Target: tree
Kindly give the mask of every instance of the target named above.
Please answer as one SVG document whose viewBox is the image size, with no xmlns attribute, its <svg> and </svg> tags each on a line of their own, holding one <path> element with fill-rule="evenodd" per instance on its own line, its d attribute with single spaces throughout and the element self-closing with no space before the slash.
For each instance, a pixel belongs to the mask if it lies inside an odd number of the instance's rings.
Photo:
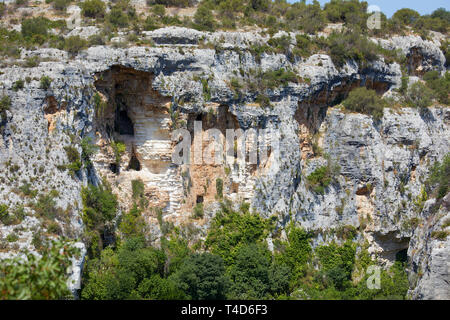
<svg viewBox="0 0 450 320">
<path fill-rule="evenodd" d="M 184 291 L 189 299 L 200 300 L 213 300 L 224 299 L 229 285 L 228 280 L 225 276 L 225 269 L 223 261 L 219 256 L 208 253 L 202 253 L 200 254 L 193 254 L 187 258 L 173 277 L 179 288 Z"/>
<path fill-rule="evenodd" d="M 398 21 L 401 23 L 408 25 L 412 25 L 420 18 L 420 14 L 416 11 L 411 9 L 405 8 L 404 8 L 395 12 L 392 18 L 393 19 Z"/>
<path fill-rule="evenodd" d="M 283 242 L 281 245 L 281 249 L 276 256 L 277 261 L 281 264 L 283 264 L 289 267 L 292 275 L 292 280 L 296 281 L 298 279 L 304 276 L 306 271 L 307 263 L 312 257 L 312 249 L 310 243 L 311 236 L 307 232 L 291 223 L 286 230 L 287 232 L 287 242 Z"/>
<path fill-rule="evenodd" d="M 210 249 L 212 253 L 219 255 L 223 258 L 227 266 L 233 263 L 236 253 L 240 246 L 247 244 L 261 242 L 265 237 L 268 230 L 268 221 L 266 221 L 257 214 L 250 213 L 246 205 L 241 206 L 241 212 L 235 211 L 225 204 L 222 204 L 221 211 L 218 212 L 212 221 L 207 238 L 205 243 L 206 247 Z"/>
<path fill-rule="evenodd" d="M 216 23 L 212 12 L 207 6 L 202 4 L 198 7 L 196 12 L 194 16 L 194 21 L 196 25 L 197 29 L 202 30 L 209 31 L 213 31 Z"/>
<path fill-rule="evenodd" d="M 24 253 L 26 258 L 18 257 L 11 259 L 2 260 L 0 266 L 0 300 L 7 299 L 18 299 L 22 300 L 35 299 L 51 300 L 56 299 L 65 299 L 70 297 L 71 295 L 67 285 L 67 275 L 66 270 L 71 264 L 71 258 L 77 254 L 77 250 L 66 243 L 56 241 L 49 244 L 49 246 L 43 250 L 41 258 L 29 252 Z"/>
<path fill-rule="evenodd" d="M 163 5 L 159 4 L 152 6 L 152 10 L 153 14 L 160 18 L 164 17 L 165 15 L 165 7 Z"/>
<path fill-rule="evenodd" d="M 271 255 L 266 245 L 252 243 L 239 248 L 236 255 L 235 263 L 231 265 L 229 273 L 233 283 L 231 287 L 229 296 L 233 299 L 264 299 L 270 291 L 269 268 L 271 264 Z"/>
</svg>

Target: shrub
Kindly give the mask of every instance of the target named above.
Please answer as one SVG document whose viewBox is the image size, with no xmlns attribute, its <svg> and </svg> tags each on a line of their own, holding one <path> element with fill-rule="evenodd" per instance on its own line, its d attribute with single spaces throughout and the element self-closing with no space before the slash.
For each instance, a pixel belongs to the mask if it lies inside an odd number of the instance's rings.
<svg viewBox="0 0 450 320">
<path fill-rule="evenodd" d="M 198 7 L 196 12 L 194 16 L 194 20 L 195 26 L 198 30 L 213 31 L 215 27 L 216 24 L 215 19 L 212 12 L 207 6 L 202 4 Z"/>
<path fill-rule="evenodd" d="M 399 10 L 395 12 L 392 18 L 394 20 L 396 20 L 403 24 L 408 25 L 412 25 L 420 18 L 420 14 L 416 11 L 411 9 L 405 8 Z"/>
<path fill-rule="evenodd" d="M 45 40 L 47 36 L 48 30 L 48 19 L 41 17 L 26 19 L 22 21 L 21 30 L 23 37 L 28 39 L 35 43 L 39 43 L 42 44 Z"/>
<path fill-rule="evenodd" d="M 116 5 L 111 10 L 108 16 L 108 20 L 112 25 L 116 27 L 123 28 L 127 27 L 129 23 L 128 17 L 126 13 L 122 8 Z"/>
<path fill-rule="evenodd" d="M 313 171 L 308 177 L 307 175 L 307 180 L 309 184 L 315 192 L 320 194 L 324 194 L 325 188 L 327 188 L 330 184 L 332 182 L 332 178 L 331 173 L 328 166 L 322 166 Z"/>
<path fill-rule="evenodd" d="M 110 186 L 105 181 L 104 184 L 97 187 L 92 185 L 85 187 L 81 190 L 81 197 L 83 201 L 83 209 L 82 218 L 87 228 L 103 233 L 106 227 L 116 216 L 118 205 L 117 196 L 113 194 Z"/>
<path fill-rule="evenodd" d="M 67 269 L 71 264 L 71 258 L 78 253 L 77 250 L 69 245 L 59 242 L 53 242 L 50 247 L 43 250 L 41 258 L 29 252 L 25 253 L 26 259 L 19 257 L 3 260 L 0 266 L 0 299 L 11 300 L 19 299 L 24 300 L 36 299 L 41 300 L 67 299 L 71 294 L 67 286 Z"/>
<path fill-rule="evenodd" d="M 24 88 L 24 80 L 20 79 L 18 80 L 13 83 L 12 90 L 16 92 Z"/>
<path fill-rule="evenodd" d="M 126 145 L 122 142 L 120 141 L 114 142 L 115 141 L 111 142 L 111 146 L 112 146 L 115 157 L 116 164 L 118 165 L 120 164 L 122 155 L 124 154 L 126 150 Z"/>
<path fill-rule="evenodd" d="M 62 215 L 64 211 L 60 208 L 56 206 L 56 202 L 54 199 L 56 196 L 55 192 L 51 192 L 49 193 L 44 195 L 40 195 L 35 204 L 32 206 L 38 216 L 44 218 L 51 220 L 53 220 L 57 217 Z"/>
<path fill-rule="evenodd" d="M 0 204 L 0 221 L 5 225 L 9 225 L 13 224 L 15 219 L 14 218 L 9 212 L 9 210 L 8 206 L 4 204 Z"/>
<path fill-rule="evenodd" d="M 37 196 L 38 192 L 37 190 L 33 190 L 30 183 L 26 183 L 20 187 L 19 188 L 19 189 L 25 196 L 33 198 Z"/>
<path fill-rule="evenodd" d="M 280 249 L 276 256 L 277 261 L 289 267 L 294 279 L 297 279 L 305 274 L 307 263 L 312 256 L 311 239 L 311 234 L 291 223 L 286 227 L 287 241 L 280 244 L 282 249 Z"/>
<path fill-rule="evenodd" d="M 361 65 L 362 65 L 370 61 L 374 61 L 378 58 L 377 54 L 379 50 L 378 46 L 359 32 L 349 32 L 333 32 L 320 46 L 328 51 L 333 61 L 338 67 L 342 67 L 347 60 L 352 59 Z"/>
<path fill-rule="evenodd" d="M 406 96 L 406 100 L 408 104 L 412 107 L 417 107 L 422 109 L 427 107 L 431 105 L 435 96 L 434 91 L 422 83 L 418 81 L 410 86 L 407 92 Z"/>
<path fill-rule="evenodd" d="M 426 82 L 427 86 L 433 90 L 436 97 L 438 101 L 446 105 L 450 104 L 449 94 L 450 90 L 450 73 L 447 71 L 443 77 L 439 77 L 439 73 L 436 71 L 431 71 L 426 73 L 423 78 Z"/>
<path fill-rule="evenodd" d="M 66 152 L 66 154 L 70 163 L 67 166 L 72 175 L 81 170 L 82 165 L 79 152 L 75 147 L 71 146 L 67 146 L 63 148 Z"/>
<path fill-rule="evenodd" d="M 25 67 L 30 68 L 38 66 L 40 62 L 40 60 L 39 56 L 32 56 L 34 57 L 30 57 L 26 58 L 25 65 Z"/>
<path fill-rule="evenodd" d="M 216 194 L 219 199 L 223 198 L 223 180 L 221 178 L 217 178 L 216 181 Z"/>
<path fill-rule="evenodd" d="M 42 76 L 40 80 L 40 88 L 45 90 L 49 89 L 51 84 L 52 80 L 50 77 L 46 76 Z"/>
<path fill-rule="evenodd" d="M 122 234 L 125 238 L 129 238 L 139 236 L 145 236 L 146 230 L 146 225 L 145 221 L 141 215 L 141 210 L 134 204 L 130 211 L 121 217 L 121 221 L 119 225 L 119 229 Z"/>
<path fill-rule="evenodd" d="M 360 87 L 351 91 L 347 99 L 342 102 L 345 108 L 352 111 L 363 113 L 371 115 L 376 120 L 382 119 L 383 114 L 383 110 L 386 105 L 385 101 L 377 95 L 374 90 L 369 90 L 364 87 Z"/>
<path fill-rule="evenodd" d="M 296 21 L 298 24 L 299 29 L 303 31 L 308 34 L 313 34 L 321 30 L 325 27 L 326 23 L 326 18 L 324 13 L 321 9 L 320 5 L 318 2 L 305 6 L 304 10 L 302 10 Z"/>
<path fill-rule="evenodd" d="M 447 154 L 443 159 L 442 163 L 436 162 L 431 169 L 430 175 L 427 181 L 427 188 L 429 193 L 433 192 L 437 193 L 437 198 L 441 198 L 445 196 L 450 190 L 450 154 Z"/>
<path fill-rule="evenodd" d="M 441 231 L 434 231 L 431 233 L 431 237 L 435 239 L 442 240 L 440 241 L 445 241 L 448 235 L 448 232 L 444 230 L 439 230 Z"/>
<path fill-rule="evenodd" d="M 78 54 L 78 52 L 87 47 L 87 41 L 79 36 L 78 35 L 76 36 L 72 36 L 65 38 L 64 43 L 64 49 L 70 53 L 70 54 L 74 55 Z"/>
<path fill-rule="evenodd" d="M 87 136 L 82 138 L 81 143 L 82 152 L 81 155 L 82 160 L 87 162 L 89 165 L 90 161 L 90 157 L 97 152 L 98 148 L 95 144 L 92 143 L 92 138 Z"/>
<path fill-rule="evenodd" d="M 70 4 L 72 0 L 53 0 L 53 8 L 59 11 L 66 11 L 68 5 Z"/>
<path fill-rule="evenodd" d="M 261 73 L 261 77 L 263 88 L 268 88 L 273 89 L 280 86 L 285 86 L 290 82 L 297 83 L 298 79 L 297 75 L 293 72 L 289 70 L 285 70 L 284 68 L 282 68 L 275 70 L 267 71 L 262 74 Z"/>
<path fill-rule="evenodd" d="M 9 96 L 5 95 L 4 94 L 0 100 L 0 116 L 3 118 L 7 117 L 6 116 L 6 111 L 10 109 L 11 105 L 11 100 Z"/>
<path fill-rule="evenodd" d="M 197 203 L 194 208 L 193 211 L 193 218 L 198 219 L 200 219 L 204 217 L 204 212 L 203 203 Z"/>
<path fill-rule="evenodd" d="M 135 200 L 138 199 L 142 198 L 144 195 L 145 186 L 142 180 L 141 179 L 131 180 L 132 188 L 132 196 Z"/>
<path fill-rule="evenodd" d="M 86 17 L 95 18 L 103 18 L 105 14 L 105 5 L 103 1 L 99 0 L 86 0 L 86 1 L 80 4 L 82 9 L 82 15 Z"/>
<path fill-rule="evenodd" d="M 152 13 L 160 18 L 163 18 L 161 17 L 165 16 L 165 7 L 163 5 L 159 4 L 152 6 Z"/>
</svg>

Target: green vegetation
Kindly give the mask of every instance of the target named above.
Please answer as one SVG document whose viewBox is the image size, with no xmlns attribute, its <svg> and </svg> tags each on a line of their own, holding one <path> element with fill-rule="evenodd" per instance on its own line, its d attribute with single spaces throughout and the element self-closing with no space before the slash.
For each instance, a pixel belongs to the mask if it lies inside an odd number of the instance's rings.
<svg viewBox="0 0 450 320">
<path fill-rule="evenodd" d="M 33 18 L 23 20 L 21 27 L 21 33 L 25 39 L 29 39 L 32 43 L 36 43 L 41 44 L 45 42 L 47 35 L 49 27 L 48 19 L 41 17 Z"/>
<path fill-rule="evenodd" d="M 40 88 L 45 89 L 43 90 L 48 90 L 50 87 L 52 80 L 50 77 L 46 76 L 42 76 L 40 80 Z"/>
<path fill-rule="evenodd" d="M 200 30 L 209 31 L 213 31 L 216 25 L 214 17 L 212 13 L 212 12 L 207 5 L 200 5 L 197 10 L 194 16 L 194 19 L 195 27 Z"/>
<path fill-rule="evenodd" d="M 306 177 L 308 187 L 309 187 L 315 192 L 319 194 L 324 194 L 326 189 L 340 173 L 340 169 L 339 165 L 335 163 L 330 159 L 328 155 L 325 155 L 327 159 L 327 165 L 319 167 L 312 172 L 311 174 Z"/>
<path fill-rule="evenodd" d="M 19 223 L 20 223 L 23 218 L 23 216 L 14 215 L 16 214 L 9 212 L 11 211 L 7 205 L 5 204 L 0 204 L 0 222 L 7 226 L 10 225 L 15 225 Z"/>
<path fill-rule="evenodd" d="M 102 185 L 96 186 L 90 185 L 83 188 L 81 193 L 83 204 L 82 218 L 85 225 L 86 226 L 85 239 L 89 246 L 89 257 L 98 257 L 103 246 L 103 242 L 102 239 L 105 239 L 105 235 L 111 234 L 113 227 L 113 221 L 116 217 L 118 205 L 117 196 L 113 194 L 110 186 L 105 180 Z"/>
<path fill-rule="evenodd" d="M 111 146 L 113 149 L 113 150 L 115 157 L 116 165 L 118 165 L 120 164 L 122 155 L 124 154 L 126 150 L 126 146 L 123 142 L 119 141 L 115 142 L 114 140 L 112 143 L 111 141 Z"/>
<path fill-rule="evenodd" d="M 64 43 L 64 49 L 72 55 L 76 55 L 77 54 L 83 49 L 87 47 L 87 41 L 83 39 L 79 36 L 73 36 L 65 38 Z"/>
<path fill-rule="evenodd" d="M 223 260 L 219 256 L 208 253 L 198 253 L 188 256 L 174 275 L 173 278 L 180 290 L 185 293 L 185 299 L 202 300 L 218 300 L 226 298 L 226 294 L 229 284 L 229 280 L 225 275 L 225 268 Z"/>
<path fill-rule="evenodd" d="M 20 79 L 18 80 L 13 83 L 12 90 L 16 92 L 23 89 L 24 87 L 24 80 Z"/>
<path fill-rule="evenodd" d="M 368 114 L 372 116 L 374 120 L 378 120 L 382 118 L 383 114 L 383 109 L 387 105 L 385 101 L 377 95 L 374 90 L 369 90 L 364 87 L 360 87 L 351 91 L 347 99 L 343 101 L 343 105 L 344 105 L 346 109 L 357 112 Z"/>
<path fill-rule="evenodd" d="M 82 166 L 82 164 L 79 151 L 74 147 L 72 146 L 67 146 L 63 148 L 66 152 L 67 157 L 70 163 L 66 165 L 66 167 L 69 171 L 72 176 L 74 176 L 81 170 Z"/>
<path fill-rule="evenodd" d="M 204 216 L 204 212 L 203 203 L 198 203 L 194 206 L 193 211 L 193 218 L 196 219 L 202 219 Z"/>
<path fill-rule="evenodd" d="M 96 153 L 98 149 L 96 145 L 92 143 L 92 138 L 87 136 L 82 138 L 81 143 L 82 152 L 81 155 L 82 160 L 86 162 L 88 166 L 92 163 L 90 161 L 90 157 Z"/>
<path fill-rule="evenodd" d="M 443 198 L 450 190 L 450 154 L 447 154 L 441 163 L 435 162 L 434 166 L 431 169 L 430 175 L 427 181 L 427 194 L 433 194 L 437 196 L 437 198 Z"/>
<path fill-rule="evenodd" d="M 6 299 L 33 300 L 37 299 L 42 300 L 65 299 L 71 296 L 67 286 L 67 279 L 66 270 L 71 264 L 71 257 L 77 254 L 77 250 L 73 248 L 68 244 L 60 242 L 53 242 L 41 253 L 42 257 L 40 258 L 31 253 L 26 252 L 26 259 L 19 257 L 3 260 L 0 266 L 0 300 Z"/>
<path fill-rule="evenodd" d="M 65 12 L 68 6 L 72 1 L 73 0 L 46 0 L 46 3 L 52 3 L 54 9 L 63 12 Z"/>
<path fill-rule="evenodd" d="M 86 0 L 80 4 L 82 11 L 82 15 L 86 17 L 93 18 L 103 18 L 105 15 L 105 5 L 103 1 L 99 0 Z"/>
<path fill-rule="evenodd" d="M 406 100 L 408 104 L 412 107 L 423 109 L 431 105 L 435 96 L 433 90 L 428 87 L 419 81 L 411 85 L 408 89 L 406 96 Z"/>
<path fill-rule="evenodd" d="M 428 87 L 434 91 L 434 97 L 441 103 L 448 105 L 450 104 L 449 94 L 450 90 L 450 73 L 446 72 L 444 76 L 440 77 L 439 73 L 436 71 L 430 71 L 423 76 L 423 80 L 425 80 Z"/>
<path fill-rule="evenodd" d="M 217 178 L 216 181 L 216 194 L 219 199 L 222 199 L 223 197 L 223 180 L 221 178 Z"/>
<path fill-rule="evenodd" d="M 10 109 L 11 105 L 11 100 L 9 96 L 5 95 L 3 95 L 0 100 L 0 114 L 2 121 L 5 120 L 6 116 L 6 111 Z"/>
<path fill-rule="evenodd" d="M 145 239 L 140 210 L 136 205 L 123 216 L 119 225 L 120 236 L 115 243 L 104 248 L 100 246 L 96 255 L 89 255 L 84 269 L 81 299 L 255 299 L 289 299 L 293 298 L 316 299 L 404 299 L 409 285 L 404 268 L 404 259 L 397 261 L 392 268 L 381 272 L 381 290 L 367 290 L 365 270 L 373 263 L 364 248 L 357 255 L 357 245 L 349 236 L 344 244 L 330 243 L 313 249 L 311 245 L 312 234 L 291 223 L 285 228 L 286 240 L 280 240 L 273 228 L 275 219 L 264 219 L 255 213 L 250 213 L 248 204 L 242 204 L 238 211 L 233 210 L 230 203 L 226 201 L 221 204 L 221 209 L 214 217 L 205 243 L 191 249 L 176 228 L 162 234 L 160 249 L 150 246 Z M 274 239 L 274 253 L 268 250 L 266 239 L 270 233 Z M 142 191 L 137 182 L 134 194 L 137 198 Z M 363 279 L 355 281 L 354 274 L 362 274 Z M 357 232 L 351 228 L 350 233 Z"/>
</svg>

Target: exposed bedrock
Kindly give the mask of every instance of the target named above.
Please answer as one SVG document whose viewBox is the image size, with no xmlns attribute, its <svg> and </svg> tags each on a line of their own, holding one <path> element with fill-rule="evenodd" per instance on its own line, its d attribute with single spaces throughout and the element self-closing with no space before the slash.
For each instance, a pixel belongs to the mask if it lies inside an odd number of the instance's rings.
<svg viewBox="0 0 450 320">
<path fill-rule="evenodd" d="M 150 205 L 144 213 L 150 227 L 149 238 L 157 243 L 161 231 L 154 208 L 162 208 L 163 219 L 193 231 L 194 237 L 203 238 L 219 204 L 218 189 L 236 205 L 245 201 L 265 218 L 275 214 L 280 231 L 292 219 L 315 234 L 314 245 L 338 239 L 333 231 L 341 227 L 352 226 L 360 231 L 356 241 L 367 244 L 372 256 L 387 265 L 406 254 L 409 264 L 412 297 L 418 299 L 447 298 L 450 291 L 448 272 L 449 243 L 430 237 L 444 222 L 449 209 L 442 204 L 435 212 L 427 206 L 420 212 L 414 204 L 434 162 L 441 161 L 450 148 L 450 109 L 436 104 L 424 115 L 414 108 L 386 108 L 382 119 L 376 123 L 369 115 L 348 112 L 338 105 L 354 87 L 364 86 L 386 95 L 395 95 L 395 89 L 400 87 L 402 74 L 399 64 L 377 60 L 361 69 L 351 60 L 338 70 L 328 55 L 316 54 L 306 59 L 292 62 L 283 54 L 263 54 L 257 58 L 248 49 L 253 43 L 262 43 L 267 40 L 251 33 L 206 33 L 174 28 L 168 28 L 147 33 L 158 44 L 153 47 L 114 48 L 102 46 L 92 47 L 70 60 L 57 49 L 39 49 L 28 54 L 50 55 L 56 61 L 42 61 L 37 67 L 25 69 L 17 66 L 4 68 L 0 74 L 1 91 L 11 97 L 12 105 L 1 121 L 0 158 L 0 199 L 11 207 L 23 203 L 24 199 L 14 191 L 26 181 L 42 194 L 54 189 L 61 190 L 56 204 L 68 214 L 56 219 L 65 235 L 80 242 L 83 230 L 81 188 L 89 183 L 99 183 L 105 178 L 119 197 L 122 213 L 132 206 L 132 180 L 141 179 L 145 186 L 144 194 Z M 192 138 L 188 165 L 173 163 L 172 156 L 178 141 L 172 139 L 173 130 L 182 128 L 193 134 L 196 122 L 201 124 L 200 137 L 206 142 L 212 129 L 217 129 L 219 141 L 225 141 L 227 129 L 240 129 L 246 133 L 263 129 L 279 135 L 279 150 L 269 150 L 267 159 L 254 164 L 237 161 L 237 154 L 230 156 L 224 150 L 216 151 L 229 162 L 195 164 Z M 384 47 L 403 50 L 409 61 L 410 74 L 420 75 L 429 70 L 445 71 L 445 59 L 437 43 L 408 36 L 379 41 Z M 237 95 L 230 82 L 237 76 L 243 85 L 249 82 L 251 70 L 292 69 L 303 81 L 265 90 L 266 104 L 262 105 L 255 92 L 244 90 Z M 100 149 L 92 158 L 93 167 L 74 176 L 60 168 L 69 162 L 64 147 L 73 146 L 81 153 L 80 139 L 89 136 Z M 1 257 L 14 254 L 22 248 L 32 248 L 32 228 L 46 230 L 34 215 L 33 209 L 26 207 L 30 214 L 24 221 L 28 231 L 19 232 L 19 248 L 10 247 L 0 252 Z M 331 165 L 336 177 L 320 194 L 308 185 L 307 178 L 316 168 Z M 198 43 L 222 38 L 221 50 L 208 49 Z M 17 92 L 11 89 L 12 83 L 26 76 L 33 79 Z M 192 219 L 192 209 L 199 203 L 203 204 L 205 215 L 200 219 Z M 43 74 L 53 79 L 48 90 L 41 89 L 39 80 Z M 13 227 L 0 225 L 0 232 L 3 238 L 13 231 Z M 125 144 L 125 151 L 118 156 L 112 142 Z M 202 154 L 215 153 L 205 142 L 200 150 Z M 262 144 L 262 140 L 251 140 L 246 149 Z M 80 260 L 75 263 L 74 279 L 79 276 Z"/>
</svg>

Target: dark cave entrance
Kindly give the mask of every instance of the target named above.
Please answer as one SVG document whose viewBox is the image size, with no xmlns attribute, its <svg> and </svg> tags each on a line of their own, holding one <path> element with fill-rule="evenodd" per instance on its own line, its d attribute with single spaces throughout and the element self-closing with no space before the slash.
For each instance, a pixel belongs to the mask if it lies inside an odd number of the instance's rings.
<svg viewBox="0 0 450 320">
<path fill-rule="evenodd" d="M 118 169 L 119 169 L 117 164 L 115 163 L 110 163 L 109 168 L 111 171 L 112 172 L 116 174 L 118 174 Z"/>
<path fill-rule="evenodd" d="M 115 131 L 119 133 L 121 135 L 129 135 L 134 136 L 134 126 L 132 120 L 130 119 L 126 110 L 120 110 L 116 111 L 115 122 Z"/>
<path fill-rule="evenodd" d="M 395 260 L 404 263 L 406 263 L 408 259 L 408 254 L 407 256 L 408 249 L 405 249 L 401 250 L 396 253 Z"/>
<path fill-rule="evenodd" d="M 128 170 L 132 170 L 139 171 L 141 170 L 141 165 L 134 152 L 133 153 L 129 162 L 128 169 Z"/>
</svg>

